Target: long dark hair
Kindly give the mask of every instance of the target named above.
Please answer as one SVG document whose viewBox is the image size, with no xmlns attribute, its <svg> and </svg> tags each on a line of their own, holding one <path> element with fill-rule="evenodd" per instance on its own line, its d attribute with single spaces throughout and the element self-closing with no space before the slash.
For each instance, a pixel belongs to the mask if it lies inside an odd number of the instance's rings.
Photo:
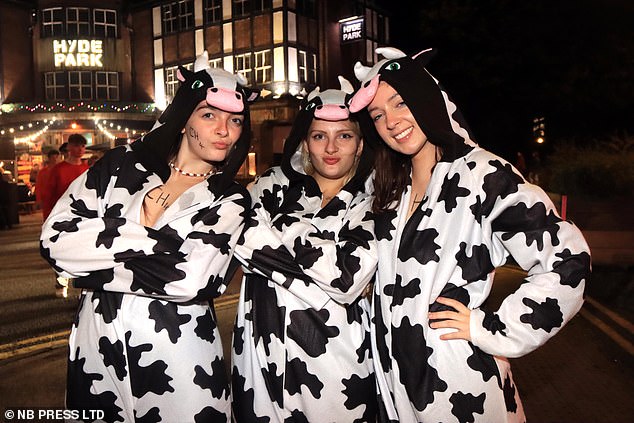
<svg viewBox="0 0 634 423">
<path fill-rule="evenodd" d="M 401 197 L 409 182 L 411 170 L 411 159 L 409 156 L 396 152 L 380 141 L 376 147 L 375 156 L 374 200 L 373 205 L 373 212 L 378 213 L 383 213 L 396 207 L 400 201 Z"/>
</svg>

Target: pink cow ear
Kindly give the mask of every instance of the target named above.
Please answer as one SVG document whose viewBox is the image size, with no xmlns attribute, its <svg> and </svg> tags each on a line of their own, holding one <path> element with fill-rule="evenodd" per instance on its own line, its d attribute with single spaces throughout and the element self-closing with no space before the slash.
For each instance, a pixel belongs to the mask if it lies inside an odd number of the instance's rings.
<svg viewBox="0 0 634 423">
<path fill-rule="evenodd" d="M 181 69 L 177 70 L 177 79 L 182 82 L 186 81 L 185 80 L 185 78 L 182 74 L 180 70 Z"/>
</svg>

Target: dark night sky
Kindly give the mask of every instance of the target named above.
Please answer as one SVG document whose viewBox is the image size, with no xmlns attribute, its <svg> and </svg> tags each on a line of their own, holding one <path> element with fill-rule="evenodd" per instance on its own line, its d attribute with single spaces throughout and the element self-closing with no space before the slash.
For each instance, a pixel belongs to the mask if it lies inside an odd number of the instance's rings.
<svg viewBox="0 0 634 423">
<path fill-rule="evenodd" d="M 536 146 L 532 141 L 532 118 L 544 115 L 550 146 L 562 139 L 574 139 L 580 142 L 625 131 L 634 132 L 633 106 L 634 94 L 634 2 L 623 0 L 605 0 L 600 3 L 595 0 L 532 0 L 525 2 L 510 0 L 438 0 L 396 1 L 386 2 L 386 9 L 391 12 L 391 44 L 410 54 L 429 47 L 437 47 L 438 53 L 428 67 L 455 99 L 476 135 L 478 142 L 486 148 L 509 158 L 517 151 L 527 152 Z"/>
</svg>

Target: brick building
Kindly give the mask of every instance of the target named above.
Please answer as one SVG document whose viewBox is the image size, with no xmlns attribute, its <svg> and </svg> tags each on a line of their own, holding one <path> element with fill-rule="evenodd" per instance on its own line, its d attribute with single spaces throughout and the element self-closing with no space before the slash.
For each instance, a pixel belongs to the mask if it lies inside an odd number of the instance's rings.
<svg viewBox="0 0 634 423">
<path fill-rule="evenodd" d="M 246 178 L 275 164 L 291 125 L 301 98 L 317 86 L 335 87 L 339 73 L 352 80 L 352 66 L 358 60 L 369 64 L 374 61 L 374 48 L 388 43 L 389 19 L 375 0 L 113 0 L 106 2 L 95 0 L 5 0 L 0 3 L 0 158 L 6 167 L 22 178 L 29 166 L 41 162 L 43 152 L 60 146 L 73 133 L 82 133 L 89 141 L 89 149 L 106 149 L 139 137 L 148 130 L 178 89 L 177 66 L 191 68 L 197 55 L 207 49 L 211 66 L 242 73 L 252 86 L 262 89 L 262 98 L 252 106 L 253 153 L 239 176 Z M 19 163 L 8 163 L 17 158 Z"/>
</svg>

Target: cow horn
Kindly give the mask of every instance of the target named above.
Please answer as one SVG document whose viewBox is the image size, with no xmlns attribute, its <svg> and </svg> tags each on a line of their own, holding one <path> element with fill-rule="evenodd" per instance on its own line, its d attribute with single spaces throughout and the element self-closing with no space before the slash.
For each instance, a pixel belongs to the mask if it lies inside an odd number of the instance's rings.
<svg viewBox="0 0 634 423">
<path fill-rule="evenodd" d="M 341 87 L 341 91 L 346 92 L 344 93 L 350 94 L 354 92 L 354 89 L 352 85 L 347 79 L 340 75 L 339 74 L 338 78 Z"/>
<path fill-rule="evenodd" d="M 363 65 L 359 62 L 355 62 L 357 63 L 354 66 L 354 72 L 356 77 L 359 81 L 363 81 L 367 76 L 372 68 Z"/>
</svg>

